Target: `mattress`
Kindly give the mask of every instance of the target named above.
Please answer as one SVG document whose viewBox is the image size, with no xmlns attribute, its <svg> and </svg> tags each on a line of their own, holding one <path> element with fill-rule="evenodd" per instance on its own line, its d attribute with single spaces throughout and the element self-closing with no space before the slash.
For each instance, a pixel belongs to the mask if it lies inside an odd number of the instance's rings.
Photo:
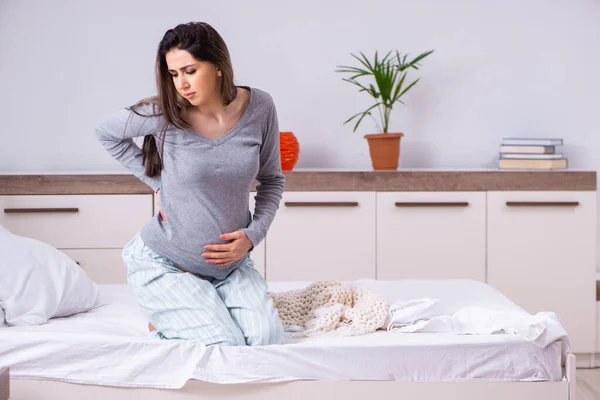
<svg viewBox="0 0 600 400">
<path fill-rule="evenodd" d="M 348 337 L 294 338 L 288 333 L 285 344 L 259 347 L 229 347 L 209 346 L 182 340 L 159 340 L 148 337 L 147 322 L 127 285 L 100 285 L 102 305 L 86 313 L 64 318 L 53 319 L 43 326 L 0 328 L 0 367 L 10 366 L 12 379 L 35 379 L 56 380 L 75 383 L 129 387 L 182 388 L 189 378 L 223 384 L 281 382 L 300 380 L 335 380 L 452 381 L 558 381 L 563 380 L 564 342 L 558 340 L 542 347 L 517 335 L 503 334 L 481 335 L 462 335 L 443 333 L 403 333 L 381 330 L 367 335 Z M 392 302 L 398 297 L 407 298 L 444 293 L 450 305 L 462 303 L 499 304 L 503 307 L 517 307 L 484 284 L 468 281 L 385 281 L 360 281 Z M 304 287 L 308 282 L 275 282 L 268 285 L 272 292 Z"/>
</svg>

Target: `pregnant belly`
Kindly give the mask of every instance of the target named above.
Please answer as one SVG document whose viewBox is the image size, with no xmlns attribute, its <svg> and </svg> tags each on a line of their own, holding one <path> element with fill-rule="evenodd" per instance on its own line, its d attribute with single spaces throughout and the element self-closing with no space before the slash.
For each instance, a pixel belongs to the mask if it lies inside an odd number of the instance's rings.
<svg viewBox="0 0 600 400">
<path fill-rule="evenodd" d="M 233 232 L 243 228 L 247 226 L 247 219 L 243 218 L 239 221 L 232 220 L 223 221 L 219 221 L 214 218 L 204 218 L 201 220 L 196 220 L 181 218 L 174 218 L 170 219 L 166 215 L 167 221 L 161 223 L 166 232 L 166 237 L 172 250 L 179 253 L 171 259 L 179 261 L 179 266 L 185 269 L 196 271 L 199 269 L 214 268 L 220 268 L 210 263 L 206 263 L 206 258 L 201 255 L 205 250 L 204 246 L 210 244 L 223 244 L 232 242 L 219 239 L 221 234 Z"/>
</svg>

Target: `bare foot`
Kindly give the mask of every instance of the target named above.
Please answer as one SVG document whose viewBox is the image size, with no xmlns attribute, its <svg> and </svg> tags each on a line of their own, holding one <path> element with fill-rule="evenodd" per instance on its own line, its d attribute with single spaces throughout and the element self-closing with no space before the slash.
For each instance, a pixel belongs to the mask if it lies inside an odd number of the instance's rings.
<svg viewBox="0 0 600 400">
<path fill-rule="evenodd" d="M 148 328 L 150 332 L 154 331 L 157 329 L 150 323 L 148 323 Z"/>
</svg>

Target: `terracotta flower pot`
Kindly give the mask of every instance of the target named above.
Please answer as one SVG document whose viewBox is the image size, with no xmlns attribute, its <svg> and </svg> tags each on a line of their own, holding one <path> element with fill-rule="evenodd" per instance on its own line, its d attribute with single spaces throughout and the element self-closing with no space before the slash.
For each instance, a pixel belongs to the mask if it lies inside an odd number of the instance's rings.
<svg viewBox="0 0 600 400">
<path fill-rule="evenodd" d="M 282 170 L 287 171 L 291 171 L 294 167 L 298 159 L 299 155 L 299 143 L 295 135 L 291 132 L 280 132 L 280 156 L 281 160 Z"/>
<path fill-rule="evenodd" d="M 402 133 L 388 133 L 384 134 L 367 134 L 364 136 L 368 142 L 373 169 L 378 170 L 396 170 L 398 167 L 400 151 L 400 139 L 405 135 Z"/>
</svg>

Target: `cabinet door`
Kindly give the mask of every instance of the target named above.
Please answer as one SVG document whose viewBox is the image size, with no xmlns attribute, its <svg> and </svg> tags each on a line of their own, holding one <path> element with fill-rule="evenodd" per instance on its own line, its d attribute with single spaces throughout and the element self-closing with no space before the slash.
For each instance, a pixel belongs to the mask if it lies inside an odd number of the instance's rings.
<svg viewBox="0 0 600 400">
<path fill-rule="evenodd" d="M 152 194 L 142 195 L 42 195 L 0 196 L 0 224 L 16 235 L 34 238 L 58 248 L 122 248 L 152 216 L 153 204 Z"/>
<path fill-rule="evenodd" d="M 548 311 L 557 313 L 564 323 L 571 340 L 572 351 L 576 353 L 595 353 L 595 282 L 596 192 L 563 191 L 559 192 L 489 192 L 488 197 L 488 282 L 530 313 Z"/>
<path fill-rule="evenodd" d="M 485 218 L 486 196 L 485 192 L 377 192 L 377 279 L 470 279 L 485 281 Z"/>
<path fill-rule="evenodd" d="M 123 262 L 121 255 L 123 249 L 59 249 L 80 265 L 94 282 L 98 284 L 127 284 L 127 269 Z"/>
<path fill-rule="evenodd" d="M 251 251 L 250 257 L 254 262 L 255 269 L 265 278 L 265 255 L 266 237 L 262 242 Z M 255 201 L 254 197 L 256 193 L 251 191 L 250 196 L 249 206 L 252 213 L 254 213 Z"/>
<path fill-rule="evenodd" d="M 312 281 L 317 280 L 351 280 L 363 278 L 375 278 L 375 192 L 285 192 L 279 209 L 269 231 L 266 248 L 266 276 L 269 281 L 296 280 Z"/>
</svg>

